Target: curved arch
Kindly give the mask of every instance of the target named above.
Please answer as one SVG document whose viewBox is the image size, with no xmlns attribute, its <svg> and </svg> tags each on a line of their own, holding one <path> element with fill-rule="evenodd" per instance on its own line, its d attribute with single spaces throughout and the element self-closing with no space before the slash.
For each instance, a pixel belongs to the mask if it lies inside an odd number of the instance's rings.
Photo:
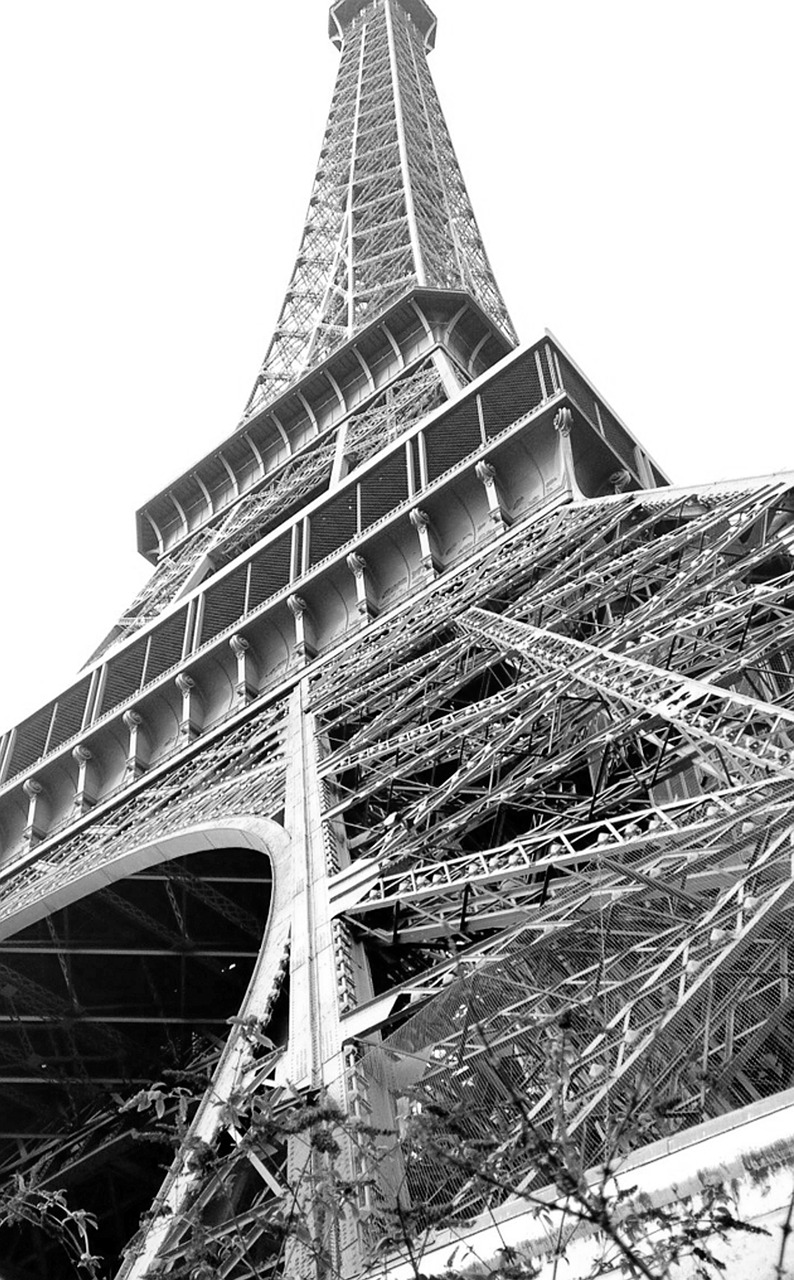
<svg viewBox="0 0 794 1280">
<path fill-rule="evenodd" d="M 192 843 L 198 837 L 206 841 L 205 848 L 219 848 L 239 844 L 243 836 L 252 849 L 258 849 L 270 856 L 273 874 L 273 895 L 262 945 L 240 1013 L 241 1017 L 259 1017 L 264 1013 L 289 943 L 294 884 L 290 837 L 284 829 L 271 820 L 250 815 L 234 817 L 234 825 L 202 824 L 179 833 L 155 846 L 149 846 L 146 852 L 162 851 L 164 857 L 177 858 L 195 850 Z M 212 1081 L 203 1098 L 190 1130 L 190 1139 L 210 1142 L 221 1123 L 222 1109 L 239 1079 L 248 1047 L 239 1028 L 230 1034 Z M 171 1220 L 167 1210 L 176 1210 L 193 1182 L 194 1176 L 185 1170 L 183 1154 L 179 1151 L 156 1200 L 163 1211 L 154 1221 L 141 1246 L 118 1273 L 118 1280 L 129 1280 L 145 1276 L 168 1232 Z M 153 864 L 145 861 L 141 867 Z"/>
<path fill-rule="evenodd" d="M 233 1020 L 243 1022 L 251 1017 L 265 1022 L 272 1011 L 287 963 L 293 891 L 293 879 L 290 837 L 283 827 L 271 819 L 248 813 L 183 827 L 164 838 L 135 845 L 131 841 L 109 857 L 100 868 L 88 866 L 81 875 L 79 866 L 70 881 L 17 912 L 3 923 L 3 936 L 11 937 L 51 915 L 144 872 L 195 855 L 246 850 L 266 856 L 273 876 L 266 922 L 252 972 L 241 1002 L 228 1009 Z M 243 1028 L 233 1023 L 212 1078 L 194 1118 L 190 1137 L 210 1142 L 221 1121 L 221 1108 L 239 1082 L 250 1050 Z M 182 1153 L 177 1153 L 172 1169 L 157 1195 L 157 1202 L 176 1206 L 192 1179 L 182 1170 Z M 158 1242 L 154 1238 L 139 1255 L 151 1258 Z"/>
<path fill-rule="evenodd" d="M 44 891 L 36 900 L 0 922 L 0 941 L 8 939 L 27 927 L 104 888 L 161 863 L 204 851 L 242 845 L 267 854 L 272 862 L 275 905 L 279 883 L 288 874 L 289 864 L 284 852 L 290 840 L 285 830 L 272 820 L 254 815 L 235 815 L 226 823 L 214 821 L 185 828 L 160 840 L 123 849 L 116 857 L 110 857 L 99 866 L 88 867 L 83 875 L 77 874 L 64 884 L 59 884 L 50 892 Z"/>
</svg>

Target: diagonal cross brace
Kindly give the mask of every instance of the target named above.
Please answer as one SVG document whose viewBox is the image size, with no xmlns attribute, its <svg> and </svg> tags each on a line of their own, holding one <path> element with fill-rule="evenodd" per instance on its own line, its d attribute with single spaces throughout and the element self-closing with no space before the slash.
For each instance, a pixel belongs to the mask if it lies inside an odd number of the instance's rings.
<svg viewBox="0 0 794 1280">
<path fill-rule="evenodd" d="M 695 680 L 609 650 L 604 649 L 473 607 L 458 622 L 469 633 L 481 636 L 497 646 L 518 651 L 545 674 L 556 671 L 570 683 L 578 682 L 594 689 L 603 696 L 675 726 L 694 742 L 719 748 L 746 763 L 794 779 L 794 767 L 788 750 L 783 750 L 775 744 L 776 737 L 786 746 L 794 743 L 794 711 L 703 681 Z"/>
</svg>

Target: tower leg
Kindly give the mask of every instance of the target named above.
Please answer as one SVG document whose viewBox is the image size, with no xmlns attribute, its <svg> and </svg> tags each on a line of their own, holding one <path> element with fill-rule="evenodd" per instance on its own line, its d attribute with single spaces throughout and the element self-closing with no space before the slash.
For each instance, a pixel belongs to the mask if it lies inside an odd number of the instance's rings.
<svg viewBox="0 0 794 1280">
<path fill-rule="evenodd" d="M 351 1110 L 341 1024 L 342 1004 L 351 998 L 353 977 L 346 926 L 332 922 L 328 881 L 338 868 L 332 843 L 325 837 L 322 818 L 322 793 L 314 716 L 305 709 L 309 682 L 303 681 L 292 693 L 286 744 L 287 760 L 285 821 L 295 855 L 290 986 L 290 1030 L 286 1074 L 293 1087 L 314 1090 L 321 1106 L 335 1107 L 346 1117 Z M 335 1193 L 336 1179 L 348 1182 L 356 1175 L 350 1138 L 336 1130 L 332 1135 L 341 1150 L 325 1152 L 315 1136 L 292 1138 L 288 1170 L 289 1183 L 299 1212 L 313 1242 L 292 1241 L 286 1274 L 297 1277 L 354 1277 L 361 1272 L 362 1260 L 358 1230 L 350 1212 Z"/>
</svg>

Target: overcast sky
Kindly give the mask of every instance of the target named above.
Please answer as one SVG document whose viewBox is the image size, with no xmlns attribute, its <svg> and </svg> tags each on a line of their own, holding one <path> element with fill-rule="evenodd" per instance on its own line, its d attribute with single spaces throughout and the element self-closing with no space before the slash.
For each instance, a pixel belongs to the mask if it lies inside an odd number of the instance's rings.
<svg viewBox="0 0 794 1280">
<path fill-rule="evenodd" d="M 138 589 L 149 571 L 134 549 L 134 509 L 234 429 L 266 348 L 295 256 L 337 65 L 322 0 L 68 0 L 6 0 L 0 9 L 0 151 L 4 192 L 0 208 L 0 540 L 3 576 L 0 636 L 0 729 L 34 709 L 67 683 Z M 792 307 L 792 6 L 789 0 L 669 0 L 664 4 L 638 0 L 437 0 L 439 35 L 432 66 L 492 262 L 522 340 L 534 341 L 549 327 L 665 469 L 681 482 L 794 468 L 791 397 Z"/>
</svg>

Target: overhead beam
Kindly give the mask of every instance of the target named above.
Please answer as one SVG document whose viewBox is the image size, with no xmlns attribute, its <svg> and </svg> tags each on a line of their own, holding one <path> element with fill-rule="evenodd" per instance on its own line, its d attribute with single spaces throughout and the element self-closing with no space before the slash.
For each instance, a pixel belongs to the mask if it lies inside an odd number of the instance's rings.
<svg viewBox="0 0 794 1280">
<path fill-rule="evenodd" d="M 62 945 L 34 941 L 27 943 L 0 943 L 0 955 L 27 955 L 31 954 L 54 955 L 85 955 L 157 958 L 178 958 L 237 959 L 255 959 L 259 953 L 257 949 L 218 949 L 207 946 L 186 943 L 184 946 L 167 948 L 143 947 L 130 947 L 95 944 L 75 944 L 64 941 Z"/>
<path fill-rule="evenodd" d="M 18 1026 L 22 1024 L 27 1025 L 58 1026 L 68 1022 L 71 1026 L 88 1025 L 128 1024 L 133 1025 L 162 1025 L 166 1026 L 183 1025 L 197 1028 L 210 1025 L 229 1026 L 229 1018 L 208 1017 L 197 1015 L 193 1017 L 168 1017 L 148 1015 L 142 1016 L 111 1014 L 98 1015 L 86 1014 L 78 1014 L 72 1017 L 65 1014 L 16 1014 L 12 1015 L 0 1014 L 0 1025 Z"/>
</svg>

